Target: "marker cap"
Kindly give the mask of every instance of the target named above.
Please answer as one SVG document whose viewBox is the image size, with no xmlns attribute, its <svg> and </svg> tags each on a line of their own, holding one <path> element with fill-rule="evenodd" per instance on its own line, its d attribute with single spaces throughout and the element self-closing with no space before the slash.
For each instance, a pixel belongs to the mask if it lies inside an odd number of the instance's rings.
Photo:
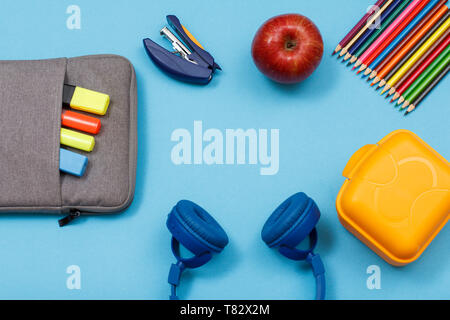
<svg viewBox="0 0 450 320">
<path fill-rule="evenodd" d="M 86 156 L 78 154 L 74 152 L 61 148 L 60 149 L 60 171 L 76 176 L 81 177 L 84 175 L 88 163 L 88 159 Z"/>
<path fill-rule="evenodd" d="M 61 128 L 61 134 L 60 143 L 63 145 L 78 149 L 83 151 L 90 152 L 92 151 L 95 145 L 95 140 L 92 136 L 77 132 L 69 129 Z"/>
<path fill-rule="evenodd" d="M 79 87 L 68 85 L 64 85 L 63 102 L 67 105 L 76 110 L 79 110 L 100 115 L 105 115 L 107 111 L 110 101 L 109 95 L 91 90 Z"/>
<path fill-rule="evenodd" d="M 82 131 L 93 134 L 97 134 L 100 130 L 101 126 L 101 121 L 94 117 L 89 116 L 75 112 L 67 110 L 62 110 L 61 122 L 62 126 Z"/>
</svg>

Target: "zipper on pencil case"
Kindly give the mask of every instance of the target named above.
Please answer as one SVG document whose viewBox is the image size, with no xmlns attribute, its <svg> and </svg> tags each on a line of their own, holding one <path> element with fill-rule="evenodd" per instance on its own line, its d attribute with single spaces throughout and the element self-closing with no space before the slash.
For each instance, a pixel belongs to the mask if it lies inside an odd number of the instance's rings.
<svg viewBox="0 0 450 320">
<path fill-rule="evenodd" d="M 59 219 L 58 222 L 59 226 L 62 227 L 66 226 L 74 220 L 78 218 L 82 215 L 82 212 L 80 210 L 76 209 L 71 209 L 68 215 L 63 218 Z"/>
</svg>

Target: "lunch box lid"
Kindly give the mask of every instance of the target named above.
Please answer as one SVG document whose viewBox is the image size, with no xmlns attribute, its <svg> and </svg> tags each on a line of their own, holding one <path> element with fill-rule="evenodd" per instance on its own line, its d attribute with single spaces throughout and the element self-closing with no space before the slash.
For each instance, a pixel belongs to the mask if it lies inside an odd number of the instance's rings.
<svg viewBox="0 0 450 320">
<path fill-rule="evenodd" d="M 397 130 L 388 135 L 376 144 L 364 146 L 355 153 L 348 162 L 342 174 L 347 178 L 338 194 L 336 205 L 339 219 L 345 227 L 389 263 L 398 266 L 405 265 L 417 259 L 450 218 L 450 166 L 448 161 L 440 155 L 413 132 L 406 130 Z"/>
</svg>

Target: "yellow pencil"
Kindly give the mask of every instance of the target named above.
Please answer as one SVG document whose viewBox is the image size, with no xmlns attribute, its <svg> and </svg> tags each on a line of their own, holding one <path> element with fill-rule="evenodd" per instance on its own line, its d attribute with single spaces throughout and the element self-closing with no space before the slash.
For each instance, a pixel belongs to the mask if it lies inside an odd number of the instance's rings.
<svg viewBox="0 0 450 320">
<path fill-rule="evenodd" d="M 387 83 L 389 86 L 389 88 L 393 87 L 405 74 L 429 49 L 444 33 L 448 29 L 450 25 L 450 18 L 448 18 L 435 32 L 416 52 L 392 77 Z"/>
<path fill-rule="evenodd" d="M 371 19 L 367 21 L 367 22 L 364 26 L 358 33 L 341 51 L 339 55 L 341 57 L 345 54 L 347 53 L 350 48 L 363 34 L 380 16 L 387 8 L 393 1 L 394 0 L 388 0 L 378 12 L 374 15 L 373 15 Z"/>
</svg>

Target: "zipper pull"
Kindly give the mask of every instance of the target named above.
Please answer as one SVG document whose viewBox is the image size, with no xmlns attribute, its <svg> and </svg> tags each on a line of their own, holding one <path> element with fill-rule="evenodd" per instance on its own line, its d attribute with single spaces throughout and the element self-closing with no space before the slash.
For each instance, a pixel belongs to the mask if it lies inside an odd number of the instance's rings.
<svg viewBox="0 0 450 320">
<path fill-rule="evenodd" d="M 69 214 L 65 217 L 59 220 L 58 221 L 60 227 L 66 226 L 68 224 L 75 219 L 79 217 L 80 217 L 81 213 L 79 210 L 71 210 Z"/>
</svg>

